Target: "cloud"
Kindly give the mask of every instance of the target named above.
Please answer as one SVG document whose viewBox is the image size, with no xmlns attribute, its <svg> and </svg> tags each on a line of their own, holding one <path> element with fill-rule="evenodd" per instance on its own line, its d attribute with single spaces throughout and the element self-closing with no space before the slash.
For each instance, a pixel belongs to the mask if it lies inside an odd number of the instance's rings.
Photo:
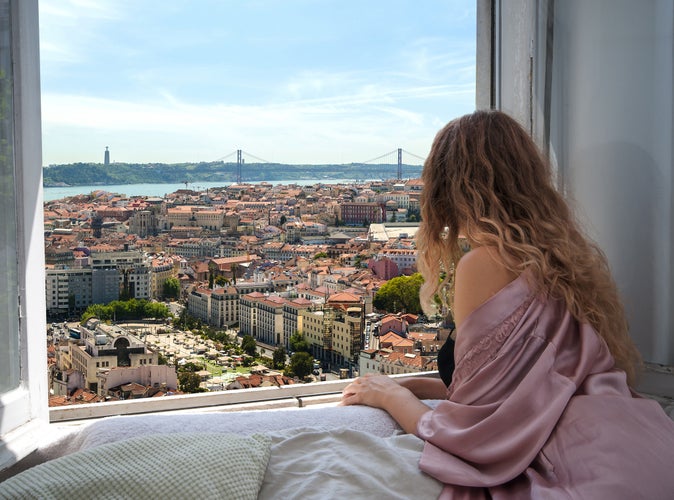
<svg viewBox="0 0 674 500">
<path fill-rule="evenodd" d="M 127 157 L 124 161 L 179 161 L 214 160 L 230 149 L 245 148 L 261 157 L 276 161 L 330 162 L 349 154 L 345 161 L 362 161 L 395 147 L 403 138 L 409 143 L 423 144 L 426 150 L 437 128 L 432 119 L 420 112 L 389 104 L 390 98 L 376 98 L 374 93 L 367 91 L 354 96 L 340 96 L 266 106 L 247 106 L 222 104 L 196 105 L 180 101 L 168 93 L 162 102 L 142 103 L 60 94 L 43 95 L 44 150 L 46 163 L 59 163 L 57 150 L 62 147 L 51 140 L 52 135 L 72 136 L 85 143 L 100 143 L 99 147 L 123 140 L 128 147 L 135 142 L 138 155 L 145 145 L 144 159 Z M 182 157 L 159 158 L 159 152 L 173 155 L 179 142 Z M 420 95 L 409 91 L 389 94 L 399 95 Z M 430 89 L 424 89 L 422 94 L 427 94 Z M 426 154 L 418 149 L 415 154 Z"/>
<path fill-rule="evenodd" d="M 339 39 L 339 49 L 313 38 L 306 44 L 300 43 L 311 31 L 289 31 L 282 22 L 290 7 L 274 10 L 264 3 L 264 13 L 275 21 L 251 45 L 238 29 L 249 12 L 243 9 L 237 27 L 229 24 L 236 14 L 214 16 L 212 11 L 227 3 L 152 2 L 148 0 L 40 0 L 42 77 L 43 149 L 46 163 L 96 161 L 107 144 L 120 162 L 213 160 L 237 148 L 245 148 L 257 156 L 280 162 L 362 161 L 399 146 L 424 156 L 440 123 L 474 108 L 475 42 L 459 38 L 454 29 L 432 29 L 440 36 L 426 36 L 430 26 L 409 26 L 410 37 L 392 37 L 387 44 L 362 45 L 363 40 Z"/>
</svg>

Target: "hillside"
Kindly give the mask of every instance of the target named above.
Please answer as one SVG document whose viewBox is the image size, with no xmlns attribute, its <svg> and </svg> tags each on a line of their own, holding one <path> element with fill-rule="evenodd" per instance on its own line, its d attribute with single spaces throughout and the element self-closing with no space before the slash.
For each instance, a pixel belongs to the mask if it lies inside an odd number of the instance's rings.
<svg viewBox="0 0 674 500">
<path fill-rule="evenodd" d="M 229 183 L 237 180 L 236 163 L 203 162 L 202 163 L 142 164 L 114 163 L 106 166 L 100 163 L 79 163 L 60 165 L 52 165 L 43 169 L 44 186 L 112 185 L 119 184 L 206 182 L 221 181 Z M 397 165 L 385 164 L 296 165 L 263 163 L 247 163 L 242 168 L 241 181 L 321 180 L 326 179 L 391 179 L 397 177 Z M 402 165 L 403 178 L 415 178 L 420 176 L 422 167 L 418 165 Z"/>
</svg>

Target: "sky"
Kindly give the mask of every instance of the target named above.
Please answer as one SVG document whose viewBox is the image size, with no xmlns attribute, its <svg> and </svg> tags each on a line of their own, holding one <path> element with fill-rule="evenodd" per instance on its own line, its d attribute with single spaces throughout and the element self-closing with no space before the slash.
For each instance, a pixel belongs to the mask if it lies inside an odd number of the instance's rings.
<svg viewBox="0 0 674 500">
<path fill-rule="evenodd" d="M 105 148 L 109 146 L 111 161 L 131 163 L 174 163 L 208 161 L 236 161 L 236 149 L 243 149 L 245 161 L 261 160 L 278 163 L 305 164 L 366 162 L 403 147 L 403 162 L 420 164 L 438 130 L 450 120 L 475 108 L 475 1 L 464 0 L 39 0 L 43 149 L 43 165 L 83 162 L 103 163 Z"/>
</svg>

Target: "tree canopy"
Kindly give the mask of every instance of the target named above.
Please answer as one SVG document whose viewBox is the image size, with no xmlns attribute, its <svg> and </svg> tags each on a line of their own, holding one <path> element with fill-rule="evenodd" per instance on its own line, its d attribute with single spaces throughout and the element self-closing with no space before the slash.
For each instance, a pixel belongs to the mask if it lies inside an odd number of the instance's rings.
<svg viewBox="0 0 674 500">
<path fill-rule="evenodd" d="M 289 339 L 289 344 L 291 351 L 296 352 L 309 352 L 309 345 L 302 334 L 296 331 Z"/>
<path fill-rule="evenodd" d="M 173 326 L 180 329 L 187 330 L 199 329 L 202 327 L 202 323 L 200 319 L 196 318 L 189 314 L 187 308 L 183 308 L 179 316 L 173 320 Z"/>
<path fill-rule="evenodd" d="M 257 345 L 255 339 L 250 335 L 244 335 L 241 343 L 241 347 L 244 352 L 250 356 L 255 356 L 257 352 Z"/>
<path fill-rule="evenodd" d="M 178 373 L 179 389 L 183 392 L 187 393 L 191 393 L 204 392 L 204 389 L 200 387 L 201 379 L 199 375 L 195 372 L 191 371 L 182 371 Z"/>
<path fill-rule="evenodd" d="M 170 277 L 165 280 L 162 290 L 164 297 L 167 298 L 177 299 L 180 295 L 180 281 L 175 277 Z"/>
<path fill-rule="evenodd" d="M 313 368 L 313 357 L 307 352 L 295 352 L 292 356 L 290 360 L 290 371 L 296 376 L 302 379 L 311 373 Z"/>
<path fill-rule="evenodd" d="M 419 290 L 424 280 L 420 273 L 416 273 L 410 276 L 400 276 L 393 278 L 385 283 L 377 292 L 374 297 L 373 304 L 377 309 L 389 312 L 403 312 L 417 314 L 422 313 L 419 297 Z"/>
<path fill-rule="evenodd" d="M 284 369 L 286 362 L 286 349 L 282 346 L 280 346 L 275 349 L 273 353 L 272 366 L 275 369 Z"/>
<path fill-rule="evenodd" d="M 220 275 L 219 275 L 215 277 L 214 283 L 219 286 L 223 287 L 228 286 L 231 284 L 231 280 L 224 276 Z"/>
<path fill-rule="evenodd" d="M 168 318 L 171 314 L 167 306 L 161 303 L 148 301 L 144 299 L 131 299 L 127 300 L 119 300 L 113 301 L 105 305 L 101 304 L 93 304 L 87 308 L 81 318 L 82 324 L 92 317 L 97 317 L 103 321 L 116 320 L 114 321 L 143 319 L 147 318 L 158 319 Z"/>
</svg>

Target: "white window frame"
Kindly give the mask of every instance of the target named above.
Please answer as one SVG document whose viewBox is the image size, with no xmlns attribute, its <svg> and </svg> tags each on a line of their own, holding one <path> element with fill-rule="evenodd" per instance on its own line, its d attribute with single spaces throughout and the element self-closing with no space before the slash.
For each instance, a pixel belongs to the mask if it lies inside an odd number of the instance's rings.
<svg viewBox="0 0 674 500">
<path fill-rule="evenodd" d="M 38 0 L 10 0 L 11 41 L 13 80 L 15 187 L 17 212 L 18 286 L 20 304 L 19 315 L 20 384 L 18 388 L 0 395 L 0 470 L 8 467 L 34 450 L 37 445 L 37 434 L 48 422 L 47 358 L 46 354 L 45 317 L 43 214 L 39 67 Z"/>
</svg>

